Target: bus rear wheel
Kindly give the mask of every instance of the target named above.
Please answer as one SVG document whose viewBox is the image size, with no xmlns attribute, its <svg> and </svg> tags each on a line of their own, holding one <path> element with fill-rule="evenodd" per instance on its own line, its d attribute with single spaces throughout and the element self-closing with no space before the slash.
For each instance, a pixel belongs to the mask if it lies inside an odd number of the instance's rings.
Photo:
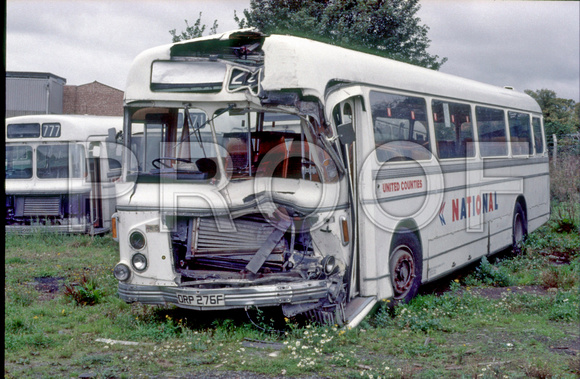
<svg viewBox="0 0 580 379">
<path fill-rule="evenodd" d="M 512 242 L 513 252 L 516 254 L 520 254 L 522 250 L 522 245 L 527 235 L 527 220 L 521 204 L 517 202 L 514 209 L 513 221 L 512 238 Z"/>
<path fill-rule="evenodd" d="M 389 263 L 389 270 L 394 296 L 395 302 L 405 303 L 411 300 L 417 293 L 422 280 L 422 256 L 419 241 L 415 234 L 408 230 L 403 230 L 396 234 L 392 246 Z"/>
</svg>

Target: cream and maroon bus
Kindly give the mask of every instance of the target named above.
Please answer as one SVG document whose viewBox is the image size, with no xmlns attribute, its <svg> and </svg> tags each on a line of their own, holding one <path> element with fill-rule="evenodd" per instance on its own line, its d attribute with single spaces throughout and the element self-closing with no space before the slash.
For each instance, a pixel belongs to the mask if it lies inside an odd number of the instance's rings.
<svg viewBox="0 0 580 379">
<path fill-rule="evenodd" d="M 500 88 L 363 53 L 296 37 L 264 34 L 251 28 L 148 49 L 136 58 L 130 70 L 125 95 L 124 139 L 127 149 L 122 179 L 136 184 L 126 195 L 119 197 L 114 222 L 121 258 L 114 270 L 120 297 L 129 303 L 168 304 L 199 311 L 253 307 L 280 307 L 286 316 L 305 315 L 320 322 L 356 325 L 380 298 L 408 302 L 422 285 L 481 258 L 516 244 L 549 219 L 549 176 L 541 109 L 531 97 L 508 88 Z"/>
<path fill-rule="evenodd" d="M 122 131 L 123 117 L 72 115 L 45 115 L 15 116 L 6 120 L 5 139 L 5 192 L 6 210 L 5 225 L 7 232 L 29 232 L 41 228 L 46 231 L 99 234 L 109 231 L 111 227 L 111 217 L 115 210 L 116 190 L 114 181 L 120 178 L 123 146 L 116 143 L 117 135 Z"/>
</svg>

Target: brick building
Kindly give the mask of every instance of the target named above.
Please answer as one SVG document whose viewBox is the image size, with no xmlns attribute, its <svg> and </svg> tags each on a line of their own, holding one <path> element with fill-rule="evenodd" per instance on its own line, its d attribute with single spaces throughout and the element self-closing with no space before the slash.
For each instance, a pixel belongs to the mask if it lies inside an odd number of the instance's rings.
<svg viewBox="0 0 580 379">
<path fill-rule="evenodd" d="M 123 91 L 117 89 L 95 81 L 93 82 L 77 86 L 69 85 L 64 85 L 63 102 L 63 114 L 84 114 L 110 116 L 123 116 L 123 99 L 124 95 Z"/>
</svg>

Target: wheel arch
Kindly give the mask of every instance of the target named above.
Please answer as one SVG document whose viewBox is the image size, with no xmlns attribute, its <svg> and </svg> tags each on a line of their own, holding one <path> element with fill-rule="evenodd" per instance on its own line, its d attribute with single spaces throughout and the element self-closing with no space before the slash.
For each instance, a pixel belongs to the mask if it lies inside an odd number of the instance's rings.
<svg viewBox="0 0 580 379">
<path fill-rule="evenodd" d="M 390 280 L 393 287 L 393 295 L 394 301 L 406 303 L 416 296 L 419 288 L 424 282 L 424 271 L 426 264 L 424 264 L 423 245 L 420 232 L 416 222 L 412 219 L 406 219 L 399 222 L 393 231 L 390 243 L 388 260 Z M 404 267 L 399 265 L 401 257 L 400 256 L 399 243 L 401 243 L 409 248 L 414 261 L 414 272 L 413 276 L 419 280 L 409 279 L 413 282 L 407 282 L 407 274 L 400 276 L 395 274 L 395 269 L 398 273 L 397 267 Z M 399 291 L 405 290 L 397 295 L 397 291 L 395 287 L 395 278 L 398 278 L 397 282 L 402 279 L 402 282 L 406 282 Z"/>
<path fill-rule="evenodd" d="M 528 213 L 527 204 L 525 198 L 526 197 L 522 194 L 520 194 L 516 199 L 514 206 L 519 203 L 523 210 L 526 221 L 528 220 Z"/>
<path fill-rule="evenodd" d="M 423 244 L 420 232 L 415 220 L 411 219 L 406 219 L 400 221 L 395 228 L 392 234 L 392 237 L 390 243 L 389 253 L 393 251 L 395 240 L 396 240 L 395 236 L 402 233 L 402 231 L 406 229 L 412 232 L 417 238 L 419 242 L 421 250 L 421 254 L 424 251 Z"/>
</svg>

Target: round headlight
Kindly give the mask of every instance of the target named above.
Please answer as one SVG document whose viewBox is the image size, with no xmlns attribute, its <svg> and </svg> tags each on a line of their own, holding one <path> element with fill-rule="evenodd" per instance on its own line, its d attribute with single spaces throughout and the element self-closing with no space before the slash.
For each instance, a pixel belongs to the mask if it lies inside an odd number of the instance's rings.
<svg viewBox="0 0 580 379">
<path fill-rule="evenodd" d="M 130 270 L 128 266 L 124 264 L 120 263 L 115 266 L 115 267 L 113 271 L 114 276 L 117 280 L 121 281 L 125 281 L 129 279 L 130 275 Z"/>
<path fill-rule="evenodd" d="M 145 236 L 139 231 L 135 231 L 131 233 L 129 238 L 129 242 L 132 248 L 136 250 L 140 250 L 144 248 L 146 241 Z"/>
<path fill-rule="evenodd" d="M 330 275 L 334 273 L 337 268 L 336 263 L 334 256 L 329 255 L 324 258 L 321 263 L 324 271 L 326 275 Z"/>
<path fill-rule="evenodd" d="M 146 269 L 147 267 L 147 259 L 144 254 L 139 253 L 137 253 L 133 255 L 132 260 L 132 264 L 136 271 L 142 271 Z"/>
</svg>

